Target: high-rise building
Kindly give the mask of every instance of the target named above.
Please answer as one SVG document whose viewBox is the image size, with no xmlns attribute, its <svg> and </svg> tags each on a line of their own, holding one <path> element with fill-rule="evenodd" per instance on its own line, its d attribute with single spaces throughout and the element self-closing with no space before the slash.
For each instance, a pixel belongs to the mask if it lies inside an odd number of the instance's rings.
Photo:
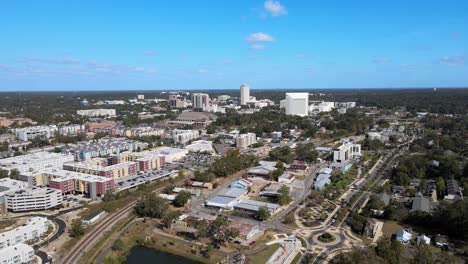
<svg viewBox="0 0 468 264">
<path fill-rule="evenodd" d="M 285 106 L 287 116 L 288 115 L 308 116 L 309 105 L 308 107 L 308 97 L 309 97 L 308 93 L 286 93 Z"/>
<path fill-rule="evenodd" d="M 256 137 L 257 136 L 253 133 L 249 133 L 245 134 L 240 134 L 236 139 L 236 147 L 239 148 L 245 148 L 257 142 Z"/>
<path fill-rule="evenodd" d="M 250 87 L 248 85 L 244 84 L 240 86 L 240 101 L 241 105 L 246 105 L 248 101 L 249 103 L 250 97 Z"/>
<path fill-rule="evenodd" d="M 209 104 L 210 100 L 209 96 L 208 94 L 200 93 L 194 93 L 192 96 L 192 100 L 193 108 L 198 108 L 202 109 L 203 107 L 204 106 Z"/>
</svg>

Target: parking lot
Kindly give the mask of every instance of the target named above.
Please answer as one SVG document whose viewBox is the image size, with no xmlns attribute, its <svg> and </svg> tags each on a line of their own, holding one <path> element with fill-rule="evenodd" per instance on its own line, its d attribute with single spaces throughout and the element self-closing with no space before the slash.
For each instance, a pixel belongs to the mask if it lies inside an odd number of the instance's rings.
<svg viewBox="0 0 468 264">
<path fill-rule="evenodd" d="M 115 180 L 115 187 L 117 191 L 121 191 L 127 189 L 135 187 L 142 184 L 169 176 L 176 173 L 172 170 L 163 169 L 163 170 L 152 171 L 143 173 L 140 173 L 136 175 L 127 177 L 120 179 Z"/>
<path fill-rule="evenodd" d="M 181 159 L 177 162 L 178 164 L 183 166 L 183 168 L 188 169 L 194 171 L 198 171 L 196 170 L 202 171 L 206 170 L 214 161 L 217 158 L 209 154 L 195 153 L 189 153 L 188 155 Z"/>
</svg>

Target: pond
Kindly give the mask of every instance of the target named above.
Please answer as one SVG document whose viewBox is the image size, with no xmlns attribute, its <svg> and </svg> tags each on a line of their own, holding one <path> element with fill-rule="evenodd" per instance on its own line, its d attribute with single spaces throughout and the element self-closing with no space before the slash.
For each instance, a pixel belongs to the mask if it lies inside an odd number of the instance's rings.
<svg viewBox="0 0 468 264">
<path fill-rule="evenodd" d="M 199 264 L 199 262 L 195 261 L 179 256 L 159 251 L 149 248 L 141 246 L 134 246 L 131 250 L 126 262 L 126 264 L 141 264 L 160 263 L 183 264 Z"/>
</svg>

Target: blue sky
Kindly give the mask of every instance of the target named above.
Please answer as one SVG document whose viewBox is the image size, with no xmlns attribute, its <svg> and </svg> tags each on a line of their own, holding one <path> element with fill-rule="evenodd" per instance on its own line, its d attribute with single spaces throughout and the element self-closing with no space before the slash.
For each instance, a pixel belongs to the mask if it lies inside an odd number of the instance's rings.
<svg viewBox="0 0 468 264">
<path fill-rule="evenodd" d="M 468 51 L 468 2 L 457 0 L 366 1 L 322 0 L 267 1 L 249 0 L 221 1 L 47 1 L 26 1 L 16 0 L 0 2 L 0 90 L 70 90 L 167 89 L 237 89 L 241 83 L 248 83 L 254 89 L 283 88 L 463 87 L 468 85 L 468 68 L 465 61 Z"/>
</svg>

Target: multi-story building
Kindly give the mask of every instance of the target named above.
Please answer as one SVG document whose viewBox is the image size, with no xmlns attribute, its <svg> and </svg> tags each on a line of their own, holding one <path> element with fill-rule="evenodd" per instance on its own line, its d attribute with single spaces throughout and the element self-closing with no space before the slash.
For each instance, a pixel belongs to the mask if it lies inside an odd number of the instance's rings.
<svg viewBox="0 0 468 264">
<path fill-rule="evenodd" d="M 356 102 L 336 102 L 335 105 L 336 108 L 346 109 L 350 109 L 356 107 Z"/>
<path fill-rule="evenodd" d="M 309 107 L 310 112 L 316 112 L 314 113 L 321 112 L 329 112 L 336 107 L 334 102 L 326 102 L 320 101 L 318 102 L 313 102 Z"/>
<path fill-rule="evenodd" d="M 239 148 L 245 148 L 256 143 L 257 142 L 256 135 L 253 133 L 249 133 L 245 134 L 239 134 L 236 138 L 236 147 Z"/>
<path fill-rule="evenodd" d="M 76 161 L 82 161 L 101 156 L 109 156 L 118 154 L 125 151 L 129 151 L 131 152 L 147 148 L 145 147 L 149 144 L 123 138 L 112 138 L 108 139 L 100 139 L 96 144 L 95 142 L 79 143 L 71 147 L 69 151 L 74 154 Z"/>
<path fill-rule="evenodd" d="M 338 145 L 340 146 L 335 147 L 333 157 L 333 162 L 342 164 L 347 163 L 353 158 L 356 158 L 361 156 L 361 145 L 350 142 L 345 142 Z"/>
<path fill-rule="evenodd" d="M 8 192 L 13 192 L 27 188 L 30 185 L 26 182 L 15 180 L 8 178 L 2 178 L 4 179 L 0 179 L 0 213 L 3 213 L 7 211 L 5 194 L 10 193 Z"/>
<path fill-rule="evenodd" d="M 46 169 L 35 174 L 37 184 L 43 186 L 48 186 L 56 190 L 61 194 L 72 193 L 78 193 L 83 194 L 93 199 L 104 194 L 108 191 L 112 191 L 115 189 L 114 178 L 99 176 L 78 172 L 66 170 L 54 169 Z"/>
<path fill-rule="evenodd" d="M 115 133 L 121 136 L 132 137 L 153 136 L 160 136 L 164 134 L 165 130 L 161 128 L 149 127 L 138 127 L 134 128 L 129 128 L 117 129 Z"/>
<path fill-rule="evenodd" d="M 74 135 L 82 133 L 86 132 L 85 131 L 85 126 L 83 125 L 78 124 L 74 124 L 72 125 L 60 126 L 58 129 L 58 134 L 63 135 Z"/>
<path fill-rule="evenodd" d="M 91 117 L 95 117 L 104 116 L 112 117 L 116 116 L 116 110 L 114 109 L 87 109 L 85 110 L 77 110 L 77 114 L 81 116 Z"/>
<path fill-rule="evenodd" d="M 185 144 L 190 141 L 196 139 L 200 137 L 199 132 L 198 130 L 183 130 L 175 129 L 174 131 L 173 129 L 172 136 L 175 144 L 176 143 Z"/>
<path fill-rule="evenodd" d="M 0 250 L 9 247 L 14 246 L 20 243 L 33 243 L 39 240 L 41 236 L 47 232 L 49 228 L 49 220 L 45 217 L 33 217 L 28 219 L 27 223 L 24 224 L 6 232 L 0 233 Z"/>
<path fill-rule="evenodd" d="M 244 84 L 240 86 L 240 103 L 241 105 L 245 105 L 249 102 L 250 98 L 250 87 L 248 85 Z"/>
<path fill-rule="evenodd" d="M 209 95 L 204 93 L 194 93 L 192 96 L 192 100 L 193 108 L 202 109 L 203 109 L 204 106 L 209 104 L 210 100 Z"/>
<path fill-rule="evenodd" d="M 131 161 L 125 162 L 120 163 L 108 166 L 104 166 L 92 161 L 85 162 L 71 163 L 64 164 L 63 168 L 66 170 L 71 171 L 94 175 L 115 179 L 128 176 L 133 175 L 137 173 L 137 164 Z"/>
<path fill-rule="evenodd" d="M 17 128 L 15 129 L 15 133 L 16 137 L 23 141 L 27 141 L 31 139 L 38 138 L 47 139 L 53 136 L 57 130 L 57 126 L 35 126 L 33 127 Z"/>
<path fill-rule="evenodd" d="M 6 247 L 2 249 L 0 249 L 0 263 L 4 264 L 27 263 L 34 263 L 35 257 L 34 253 L 34 249 L 30 246 L 26 244 L 22 243 L 19 243 L 14 246 Z"/>
<path fill-rule="evenodd" d="M 2 159 L 0 159 L 0 168 L 8 170 L 17 169 L 21 173 L 33 171 L 36 171 L 47 168 L 62 168 L 64 163 L 68 162 L 72 162 L 74 159 L 73 155 L 67 154 L 54 153 L 46 152 L 38 152 L 35 153 Z"/>
<path fill-rule="evenodd" d="M 286 93 L 285 106 L 287 116 L 288 115 L 290 115 L 307 116 L 309 111 L 308 100 L 309 96 L 308 93 Z"/>
<path fill-rule="evenodd" d="M 137 165 L 137 171 L 144 171 L 157 170 L 161 168 L 161 167 L 165 165 L 165 156 L 160 154 L 156 154 L 151 151 L 145 151 L 141 152 L 125 152 L 118 155 L 113 156 L 109 158 L 109 164 L 116 164 L 128 162 L 135 162 Z"/>
<path fill-rule="evenodd" d="M 10 119 L 5 117 L 0 117 L 0 127 L 6 127 L 11 126 L 11 125 L 16 123 L 18 125 L 28 124 L 32 124 L 33 123 L 32 119 L 28 118 L 14 118 Z"/>
<path fill-rule="evenodd" d="M 62 203 L 62 193 L 56 189 L 48 188 L 29 187 L 18 191 L 10 192 L 5 194 L 6 208 L 7 210 L 15 212 L 25 211 L 42 210 L 46 210 L 60 206 Z"/>
<path fill-rule="evenodd" d="M 94 122 L 86 123 L 85 126 L 85 130 L 89 132 L 94 132 L 97 130 L 107 129 L 111 129 L 117 125 L 117 123 L 113 121 L 102 121 L 100 122 Z"/>
<path fill-rule="evenodd" d="M 221 102 L 224 102 L 230 99 L 231 97 L 228 95 L 221 95 L 217 97 L 217 100 Z"/>
</svg>

